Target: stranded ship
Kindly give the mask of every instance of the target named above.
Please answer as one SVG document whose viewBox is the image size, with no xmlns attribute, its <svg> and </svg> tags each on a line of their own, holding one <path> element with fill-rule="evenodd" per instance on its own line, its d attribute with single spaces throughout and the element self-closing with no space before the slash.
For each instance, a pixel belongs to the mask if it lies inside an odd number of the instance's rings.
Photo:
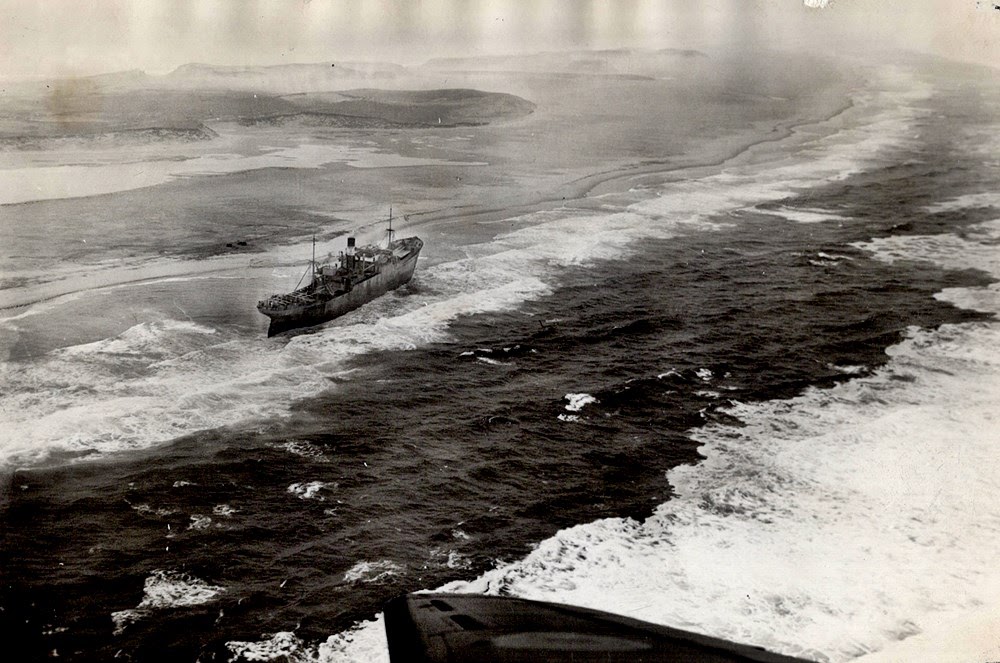
<svg viewBox="0 0 1000 663">
<path fill-rule="evenodd" d="M 355 237 L 348 237 L 346 250 L 334 261 L 318 264 L 315 259 L 315 239 L 313 246 L 313 258 L 310 263 L 311 278 L 307 285 L 286 294 L 277 294 L 258 302 L 257 309 L 271 319 L 268 336 L 292 329 L 311 326 L 334 319 L 407 283 L 412 277 L 423 242 L 417 236 L 397 240 L 392 225 L 391 210 L 385 247 L 373 245 L 355 247 Z"/>
</svg>

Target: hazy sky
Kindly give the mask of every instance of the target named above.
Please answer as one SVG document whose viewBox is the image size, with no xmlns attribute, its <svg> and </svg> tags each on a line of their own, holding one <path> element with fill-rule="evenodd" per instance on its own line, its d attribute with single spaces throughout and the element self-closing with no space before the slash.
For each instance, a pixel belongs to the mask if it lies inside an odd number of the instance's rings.
<svg viewBox="0 0 1000 663">
<path fill-rule="evenodd" d="M 253 64 L 383 59 L 410 65 L 440 55 L 498 54 L 528 51 L 620 47 L 714 47 L 749 48 L 759 43 L 837 51 L 894 45 L 1000 67 L 1000 11 L 984 0 L 639 0 L 0 0 L 0 77 L 77 75 L 131 69 L 162 73 L 184 63 Z M 824 9 L 805 6 L 828 4 Z"/>
</svg>

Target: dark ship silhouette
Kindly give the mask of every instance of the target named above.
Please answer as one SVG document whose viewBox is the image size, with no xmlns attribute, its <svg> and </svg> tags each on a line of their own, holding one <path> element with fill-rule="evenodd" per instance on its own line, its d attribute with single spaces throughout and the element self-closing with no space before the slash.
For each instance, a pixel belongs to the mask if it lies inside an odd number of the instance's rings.
<svg viewBox="0 0 1000 663">
<path fill-rule="evenodd" d="M 509 597 L 468 594 L 414 593 L 391 600 L 383 609 L 390 663 L 607 663 L 621 661 L 633 663 L 810 663 L 805 659 L 778 654 L 757 647 L 595 610 Z"/>
</svg>

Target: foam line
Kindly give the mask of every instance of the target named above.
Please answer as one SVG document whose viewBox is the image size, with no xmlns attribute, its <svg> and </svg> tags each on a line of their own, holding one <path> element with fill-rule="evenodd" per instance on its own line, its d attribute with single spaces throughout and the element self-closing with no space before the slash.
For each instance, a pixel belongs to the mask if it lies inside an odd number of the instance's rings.
<svg viewBox="0 0 1000 663">
<path fill-rule="evenodd" d="M 1000 328 L 981 322 L 929 330 L 912 329 L 907 339 L 889 350 L 890 362 L 881 369 L 826 390 L 811 389 L 796 398 L 750 405 L 735 403 L 730 411 L 744 426 L 709 425 L 693 433 L 706 460 L 668 472 L 677 495 L 643 522 L 616 517 L 569 528 L 544 541 L 524 559 L 504 565 L 473 580 L 448 584 L 441 590 L 507 594 L 592 607 L 824 661 L 846 661 L 929 631 L 939 615 L 957 611 L 965 615 L 993 599 L 1000 582 L 992 557 L 1000 545 L 1000 505 L 994 498 L 992 470 L 1000 463 L 994 412 L 1000 411 Z M 627 251 L 629 240 L 678 231 L 686 225 L 708 231 L 705 215 L 786 198 L 793 188 L 844 177 L 864 168 L 886 150 L 913 142 L 912 123 L 928 111 L 916 106 L 929 91 L 897 71 L 889 93 L 858 96 L 858 105 L 886 107 L 872 122 L 820 139 L 802 150 L 806 162 L 764 170 L 735 167 L 695 182 L 673 183 L 608 220 L 622 243 L 605 250 Z M 961 242 L 950 236 L 896 238 L 889 243 L 870 242 L 860 247 L 883 259 L 893 251 L 901 258 L 937 260 L 974 253 L 996 275 L 987 253 L 996 248 L 992 227 Z M 384 639 L 381 622 L 366 622 L 312 650 L 320 660 L 388 660 L 385 651 L 373 651 Z M 584 217 L 566 221 L 588 233 L 604 228 Z M 643 230 L 629 222 L 629 214 L 648 219 Z M 523 231 L 544 234 L 544 226 Z"/>
<path fill-rule="evenodd" d="M 993 629 L 1000 614 L 1000 576 L 993 559 L 1000 542 L 1000 507 L 992 487 L 1000 456 L 995 437 L 1000 401 L 1000 325 L 980 322 L 927 330 L 911 329 L 908 339 L 889 349 L 890 363 L 871 375 L 825 390 L 811 389 L 798 398 L 752 405 L 737 404 L 728 410 L 744 424 L 739 429 L 715 424 L 694 432 L 707 459 L 696 465 L 676 468 L 668 474 L 678 496 L 644 522 L 613 518 L 564 530 L 541 544 L 529 557 L 445 590 L 499 593 L 585 605 L 822 660 L 843 661 L 884 649 L 885 653 L 862 660 L 980 660 L 999 645 Z M 995 253 L 1000 226 L 988 222 L 966 236 L 898 237 L 862 245 L 882 259 L 925 259 L 946 265 L 965 256 L 1000 279 Z M 968 635 L 970 645 L 951 649 L 960 634 Z"/>
</svg>

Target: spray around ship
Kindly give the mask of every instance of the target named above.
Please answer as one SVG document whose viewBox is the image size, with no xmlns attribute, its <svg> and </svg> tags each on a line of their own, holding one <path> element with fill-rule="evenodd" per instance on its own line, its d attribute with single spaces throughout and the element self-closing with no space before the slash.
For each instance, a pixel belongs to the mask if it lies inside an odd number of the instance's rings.
<svg viewBox="0 0 1000 663">
<path fill-rule="evenodd" d="M 355 247 L 355 237 L 348 237 L 346 250 L 340 253 L 336 260 L 318 264 L 315 259 L 315 239 L 313 245 L 313 256 L 310 262 L 310 283 L 287 294 L 277 294 L 258 302 L 257 309 L 271 320 L 268 336 L 292 329 L 311 326 L 334 319 L 407 283 L 412 278 L 423 243 L 417 236 L 397 240 L 392 225 L 392 214 L 390 209 L 385 247 L 373 245 Z"/>
</svg>

